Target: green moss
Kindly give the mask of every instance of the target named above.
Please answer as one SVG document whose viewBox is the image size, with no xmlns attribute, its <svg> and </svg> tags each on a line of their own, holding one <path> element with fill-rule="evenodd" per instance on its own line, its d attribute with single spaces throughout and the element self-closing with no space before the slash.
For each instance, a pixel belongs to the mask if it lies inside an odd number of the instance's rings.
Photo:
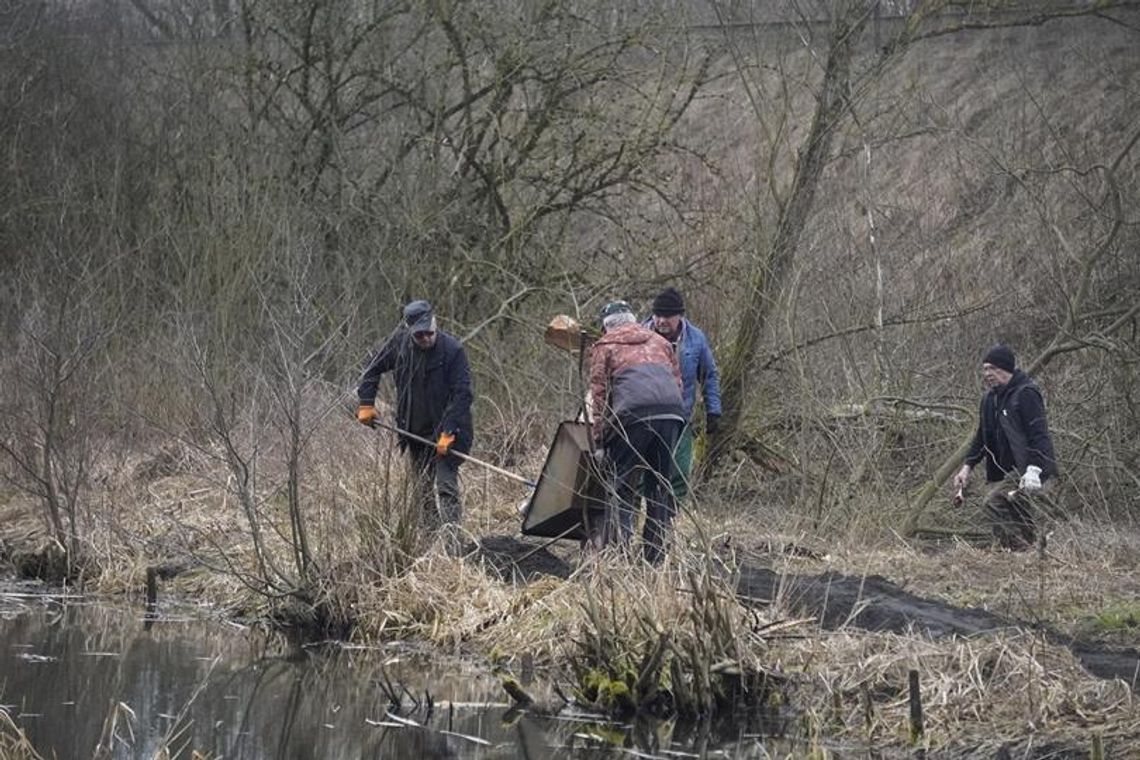
<svg viewBox="0 0 1140 760">
<path fill-rule="evenodd" d="M 603 684 L 608 681 L 607 675 L 596 669 L 591 669 L 581 677 L 579 686 L 578 695 L 584 702 L 591 704 L 597 704 L 599 700 L 599 694 Z"/>
<path fill-rule="evenodd" d="M 577 696 L 584 702 L 614 713 L 630 713 L 636 709 L 636 703 L 632 691 L 632 684 L 628 682 L 629 673 L 624 673 L 618 678 L 613 678 L 607 673 L 598 669 L 591 669 L 581 676 Z M 632 681 L 636 683 L 636 676 Z"/>
<path fill-rule="evenodd" d="M 604 708 L 612 712 L 623 713 L 633 712 L 636 706 L 629 686 L 621 680 L 610 680 L 602 684 L 599 695 L 599 700 Z"/>
</svg>

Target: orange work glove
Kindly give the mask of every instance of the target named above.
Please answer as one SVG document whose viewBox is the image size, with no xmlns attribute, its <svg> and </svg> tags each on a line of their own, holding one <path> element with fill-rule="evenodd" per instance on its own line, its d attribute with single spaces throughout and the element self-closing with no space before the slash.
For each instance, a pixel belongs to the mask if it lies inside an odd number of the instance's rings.
<svg viewBox="0 0 1140 760">
<path fill-rule="evenodd" d="M 357 414 L 357 419 L 359 423 L 372 427 L 377 417 L 375 407 L 372 405 L 367 405 L 363 404 L 358 407 Z"/>
<path fill-rule="evenodd" d="M 453 433 L 445 432 L 440 432 L 436 447 L 436 453 L 438 457 L 443 457 L 447 455 L 451 446 L 455 440 L 455 436 Z"/>
</svg>

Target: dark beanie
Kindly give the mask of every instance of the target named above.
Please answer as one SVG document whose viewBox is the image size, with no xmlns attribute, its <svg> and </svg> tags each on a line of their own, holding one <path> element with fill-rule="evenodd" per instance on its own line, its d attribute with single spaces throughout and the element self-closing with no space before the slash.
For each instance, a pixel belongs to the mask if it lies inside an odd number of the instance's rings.
<svg viewBox="0 0 1140 760">
<path fill-rule="evenodd" d="M 997 344 L 990 348 L 985 355 L 983 359 L 983 363 L 987 363 L 1011 373 L 1015 371 L 1016 364 L 1014 354 L 1010 348 L 1003 344 Z"/>
<path fill-rule="evenodd" d="M 652 303 L 652 314 L 660 316 L 670 316 L 684 314 L 684 302 L 680 293 L 674 287 L 667 287 L 659 294 L 654 299 Z"/>
</svg>

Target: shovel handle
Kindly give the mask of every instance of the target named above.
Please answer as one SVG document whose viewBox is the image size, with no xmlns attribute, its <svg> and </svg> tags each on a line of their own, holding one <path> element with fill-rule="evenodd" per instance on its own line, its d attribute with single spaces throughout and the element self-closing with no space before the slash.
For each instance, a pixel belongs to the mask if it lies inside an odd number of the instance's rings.
<svg viewBox="0 0 1140 760">
<path fill-rule="evenodd" d="M 504 476 L 522 483 L 532 489 L 536 487 L 536 483 L 522 476 L 467 454 L 450 449 L 449 454 L 460 459 L 485 468 Z M 437 446 L 435 442 L 391 425 L 373 419 L 370 427 L 385 429 L 396 433 L 414 441 L 433 448 Z"/>
</svg>

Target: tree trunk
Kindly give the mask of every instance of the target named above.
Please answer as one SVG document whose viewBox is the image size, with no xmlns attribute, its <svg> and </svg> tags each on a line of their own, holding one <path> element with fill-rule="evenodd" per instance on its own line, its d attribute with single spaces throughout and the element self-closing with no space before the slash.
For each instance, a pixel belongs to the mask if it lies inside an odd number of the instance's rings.
<svg viewBox="0 0 1140 760">
<path fill-rule="evenodd" d="M 764 329 L 778 302 L 780 294 L 791 272 L 798 243 L 812 211 L 817 188 L 828 160 L 835 131 L 847 111 L 851 64 L 857 43 L 870 16 L 866 4 L 855 0 L 837 3 L 829 39 L 827 59 L 809 134 L 800 150 L 790 192 L 780 214 L 775 233 L 769 245 L 760 251 L 750 282 L 749 297 L 742 311 L 737 332 L 722 367 L 722 399 L 723 413 L 720 431 L 712 442 L 710 460 L 714 465 L 727 452 L 738 435 L 745 406 L 757 348 Z"/>
</svg>

